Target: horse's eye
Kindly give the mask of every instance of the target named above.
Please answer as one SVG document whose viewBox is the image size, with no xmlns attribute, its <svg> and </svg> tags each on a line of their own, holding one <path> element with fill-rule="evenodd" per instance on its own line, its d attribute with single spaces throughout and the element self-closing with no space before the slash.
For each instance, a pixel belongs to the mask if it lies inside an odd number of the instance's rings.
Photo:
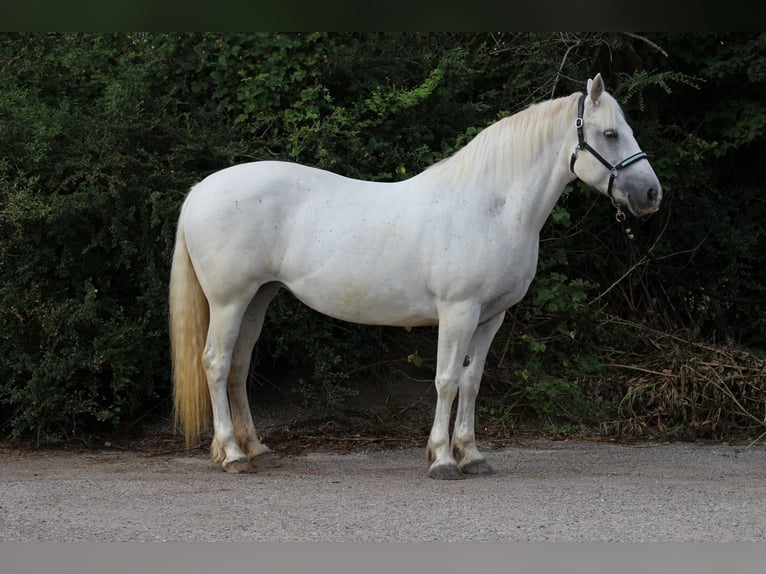
<svg viewBox="0 0 766 574">
<path fill-rule="evenodd" d="M 617 139 L 618 137 L 617 131 L 613 130 L 609 129 L 611 130 L 605 130 L 603 133 L 604 137 L 608 139 Z"/>
</svg>

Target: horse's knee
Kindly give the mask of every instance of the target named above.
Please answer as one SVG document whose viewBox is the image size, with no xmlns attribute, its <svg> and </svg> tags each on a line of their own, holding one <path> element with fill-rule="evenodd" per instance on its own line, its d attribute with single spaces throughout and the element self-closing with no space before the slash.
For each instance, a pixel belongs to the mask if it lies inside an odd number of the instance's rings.
<svg viewBox="0 0 766 574">
<path fill-rule="evenodd" d="M 459 377 L 454 377 L 442 376 L 435 379 L 435 386 L 438 398 L 444 400 L 452 401 L 457 395 L 459 387 Z"/>
</svg>

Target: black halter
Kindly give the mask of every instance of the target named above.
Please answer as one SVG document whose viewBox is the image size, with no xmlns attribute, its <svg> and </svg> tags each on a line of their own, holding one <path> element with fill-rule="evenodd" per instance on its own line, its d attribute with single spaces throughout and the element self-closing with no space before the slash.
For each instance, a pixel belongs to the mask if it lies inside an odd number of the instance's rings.
<svg viewBox="0 0 766 574">
<path fill-rule="evenodd" d="M 617 221 L 623 226 L 625 232 L 629 239 L 634 239 L 633 234 L 627 222 L 627 218 L 619 205 L 614 198 L 612 191 L 613 183 L 616 178 L 619 171 L 638 161 L 649 158 L 646 152 L 641 151 L 634 154 L 614 165 L 610 164 L 607 160 L 585 141 L 584 132 L 584 124 L 583 117 L 585 100 L 588 94 L 583 94 L 578 101 L 578 113 L 575 126 L 576 125 L 578 137 L 578 144 L 571 156 L 570 165 L 570 170 L 577 178 L 577 174 L 574 171 L 574 165 L 580 150 L 587 150 L 607 168 L 610 172 L 610 177 L 608 185 L 607 194 L 616 212 L 615 216 Z"/>
<path fill-rule="evenodd" d="M 578 102 L 578 115 L 576 121 L 576 125 L 578 137 L 578 145 L 572 154 L 570 162 L 570 170 L 575 176 L 574 167 L 577 156 L 579 150 L 587 150 L 607 168 L 610 172 L 610 178 L 607 193 L 614 205 L 615 201 L 612 192 L 613 183 L 619 171 L 640 160 L 649 158 L 646 152 L 641 151 L 623 160 L 615 165 L 612 165 L 591 146 L 585 141 L 584 132 L 584 124 L 583 119 L 585 99 L 587 95 L 583 93 Z"/>
</svg>

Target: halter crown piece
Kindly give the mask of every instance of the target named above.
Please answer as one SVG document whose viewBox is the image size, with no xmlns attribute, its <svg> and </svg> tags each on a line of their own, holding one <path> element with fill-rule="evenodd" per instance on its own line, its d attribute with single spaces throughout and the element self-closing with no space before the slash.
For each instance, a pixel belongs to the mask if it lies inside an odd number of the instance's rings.
<svg viewBox="0 0 766 574">
<path fill-rule="evenodd" d="M 619 171 L 638 161 L 649 158 L 647 153 L 642 151 L 636 153 L 614 165 L 610 164 L 607 160 L 585 141 L 584 130 L 584 124 L 583 117 L 585 100 L 588 94 L 582 94 L 578 102 L 578 114 L 575 124 L 578 136 L 578 144 L 571 156 L 570 165 L 570 171 L 576 176 L 574 169 L 575 162 L 577 158 L 578 151 L 583 150 L 588 151 L 606 167 L 610 172 L 610 177 L 608 185 L 607 193 L 616 211 L 615 217 L 617 221 L 625 227 L 625 233 L 630 239 L 634 238 L 631 230 L 627 223 L 627 219 L 624 213 L 615 199 L 612 192 L 613 183 L 616 178 Z"/>
</svg>

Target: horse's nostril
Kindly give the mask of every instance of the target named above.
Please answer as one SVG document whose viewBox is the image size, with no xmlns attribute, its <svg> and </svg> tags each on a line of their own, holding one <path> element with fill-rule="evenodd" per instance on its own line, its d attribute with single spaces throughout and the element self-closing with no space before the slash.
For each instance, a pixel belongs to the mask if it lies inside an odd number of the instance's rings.
<svg viewBox="0 0 766 574">
<path fill-rule="evenodd" d="M 656 190 L 654 188 L 650 188 L 647 192 L 647 199 L 649 203 L 653 203 L 657 199 L 658 195 Z"/>
</svg>

